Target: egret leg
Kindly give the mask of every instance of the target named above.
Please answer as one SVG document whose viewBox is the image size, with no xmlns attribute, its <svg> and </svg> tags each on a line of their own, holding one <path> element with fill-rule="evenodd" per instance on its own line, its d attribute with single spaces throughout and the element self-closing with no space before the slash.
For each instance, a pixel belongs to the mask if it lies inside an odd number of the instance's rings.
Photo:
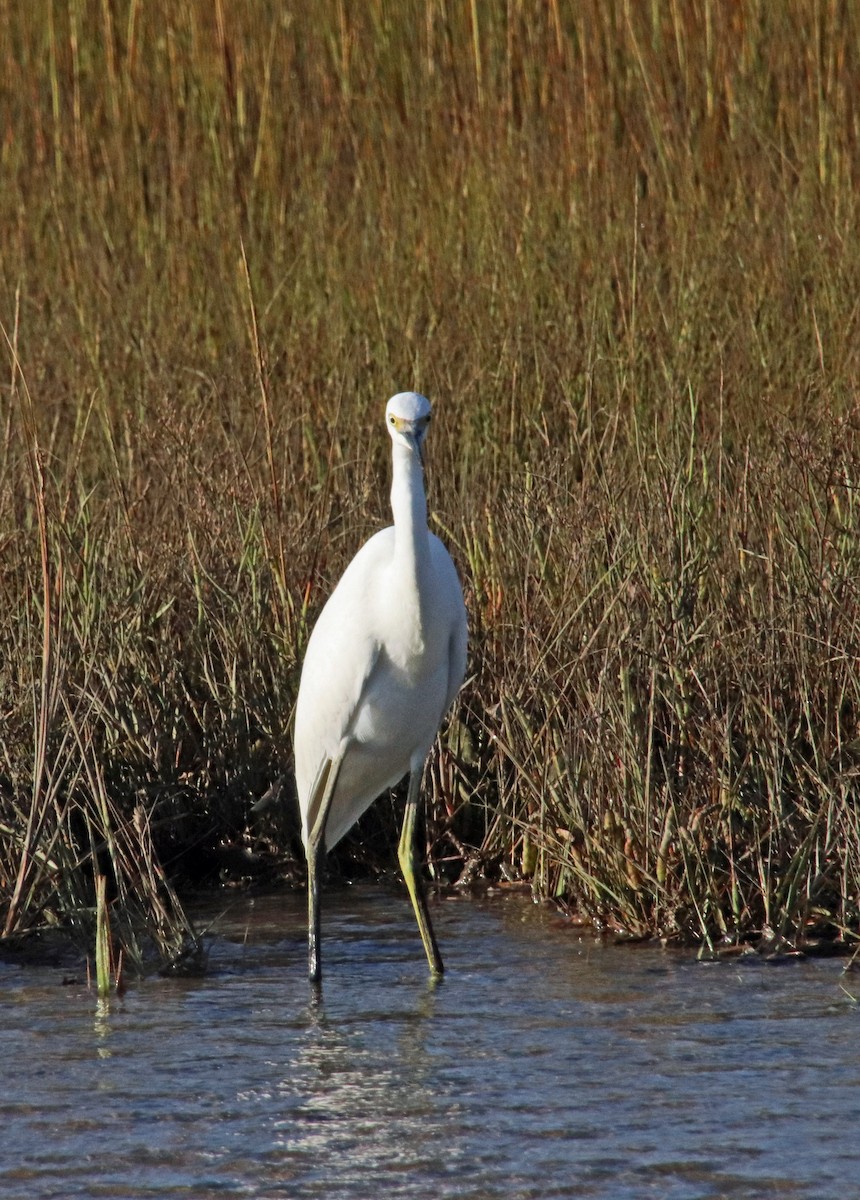
<svg viewBox="0 0 860 1200">
<path fill-rule="evenodd" d="M 313 983 L 319 983 L 321 976 L 320 945 L 321 928 L 319 879 L 322 861 L 325 855 L 325 829 L 343 757 L 329 762 L 327 774 L 321 775 L 316 788 L 325 786 L 316 821 L 308 834 L 306 850 L 308 874 L 308 968 L 309 980 Z"/>
<path fill-rule="evenodd" d="M 416 869 L 415 852 L 415 828 L 422 769 L 411 771 L 408 789 L 405 812 L 398 852 L 399 863 L 409 892 L 431 973 L 439 977 L 444 973 L 444 967 L 433 929 L 426 897 L 422 882 Z"/>
</svg>

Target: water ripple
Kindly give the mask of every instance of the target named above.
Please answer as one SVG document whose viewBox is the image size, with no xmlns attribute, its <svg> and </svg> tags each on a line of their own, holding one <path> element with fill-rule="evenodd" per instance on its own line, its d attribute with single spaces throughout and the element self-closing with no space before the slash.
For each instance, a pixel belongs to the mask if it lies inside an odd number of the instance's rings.
<svg viewBox="0 0 860 1200">
<path fill-rule="evenodd" d="M 708 965 L 660 950 L 601 947 L 562 928 L 544 912 L 521 902 L 440 904 L 436 921 L 449 972 L 441 986 L 430 987 L 407 901 L 398 894 L 363 889 L 325 896 L 323 997 L 315 1002 L 304 978 L 303 899 L 291 897 L 239 902 L 219 923 L 205 980 L 153 980 L 132 988 L 122 1000 L 99 1005 L 84 987 L 60 987 L 60 971 L 0 969 L 3 1002 L 0 1170 L 0 1197 L 217 1197 L 478 1200 L 578 1197 L 611 1200 L 823 1200 L 860 1195 L 856 1124 L 860 1101 L 857 1006 L 841 988 L 839 962 L 795 962 L 782 970 L 740 963 Z"/>
</svg>

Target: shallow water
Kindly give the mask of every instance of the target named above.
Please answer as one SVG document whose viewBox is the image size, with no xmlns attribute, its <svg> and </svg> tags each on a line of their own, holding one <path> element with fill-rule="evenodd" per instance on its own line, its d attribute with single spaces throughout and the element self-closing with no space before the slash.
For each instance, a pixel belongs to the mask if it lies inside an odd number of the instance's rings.
<svg viewBox="0 0 860 1200">
<path fill-rule="evenodd" d="M 448 975 L 432 988 L 406 896 L 364 887 L 324 895 L 323 994 L 315 1001 L 305 978 L 303 896 L 240 900 L 216 923 L 208 974 L 201 980 L 151 980 L 102 1005 L 81 985 L 61 986 L 61 969 L 0 967 L 0 996 L 4 1014 L 0 1060 L 0 1197 L 188 1197 L 463 1198 L 601 1197 L 605 1200 L 753 1198 L 848 1200 L 860 1196 L 860 984 L 835 960 L 702 964 L 691 957 L 652 948 L 597 946 L 523 900 L 442 902 L 433 910 Z"/>
</svg>

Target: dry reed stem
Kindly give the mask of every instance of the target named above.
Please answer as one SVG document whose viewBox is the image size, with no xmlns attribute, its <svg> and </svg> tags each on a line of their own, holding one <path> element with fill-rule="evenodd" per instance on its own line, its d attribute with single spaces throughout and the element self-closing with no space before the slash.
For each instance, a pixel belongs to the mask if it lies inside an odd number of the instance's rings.
<svg viewBox="0 0 860 1200">
<path fill-rule="evenodd" d="M 94 929 L 96 875 L 108 876 L 114 935 L 140 970 L 146 930 L 161 962 L 195 946 L 173 883 L 300 872 L 294 815 L 288 804 L 257 814 L 253 802 L 290 769 L 288 727 L 307 625 L 358 542 L 387 518 L 387 478 L 378 407 L 397 388 L 416 385 L 439 403 L 429 480 L 434 519 L 461 564 L 473 623 L 471 680 L 430 770 L 428 845 L 439 877 L 518 877 L 599 925 L 697 942 L 850 943 L 858 935 L 858 478 L 858 16 L 850 6 L 551 4 L 532 14 L 517 7 L 316 4 L 232 6 L 88 0 L 72 9 L 0 10 L 0 78 L 7 128 L 0 150 L 0 309 L 11 366 L 0 463 L 0 883 L 7 934 L 52 922 Z M 390 819 L 381 805 L 343 851 L 343 870 L 378 869 L 390 853 Z"/>
</svg>

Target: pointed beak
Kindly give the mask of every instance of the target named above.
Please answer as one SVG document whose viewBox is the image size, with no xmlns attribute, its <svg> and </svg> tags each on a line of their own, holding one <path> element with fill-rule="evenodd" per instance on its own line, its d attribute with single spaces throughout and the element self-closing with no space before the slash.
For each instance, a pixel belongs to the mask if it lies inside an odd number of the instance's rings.
<svg viewBox="0 0 860 1200">
<path fill-rule="evenodd" d="M 406 438 L 423 467 L 424 463 L 422 441 L 423 428 L 410 422 L 408 423 L 404 422 L 400 429 L 401 434 Z"/>
<path fill-rule="evenodd" d="M 391 422 L 396 429 L 398 435 L 406 441 L 418 458 L 420 463 L 424 467 L 423 450 L 423 442 L 427 424 L 425 420 L 412 421 L 406 418 L 392 417 Z"/>
</svg>

